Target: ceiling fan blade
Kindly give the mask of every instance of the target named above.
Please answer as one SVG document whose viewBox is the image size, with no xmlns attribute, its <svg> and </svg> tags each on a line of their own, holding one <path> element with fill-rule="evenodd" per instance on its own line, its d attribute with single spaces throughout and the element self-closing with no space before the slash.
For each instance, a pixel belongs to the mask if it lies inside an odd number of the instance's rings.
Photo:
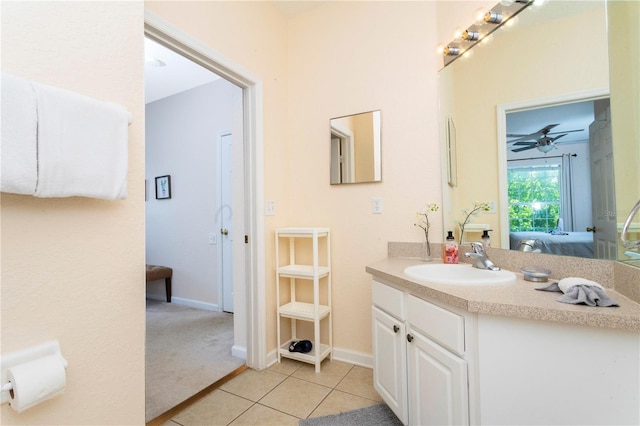
<svg viewBox="0 0 640 426">
<path fill-rule="evenodd" d="M 526 136 L 520 137 L 516 139 L 508 141 L 507 140 L 507 144 L 518 143 L 523 142 L 529 140 L 535 142 L 537 138 L 535 136 L 527 135 Z"/>
<path fill-rule="evenodd" d="M 556 132 L 552 132 L 548 133 L 548 135 L 561 133 L 565 133 L 580 132 L 584 131 L 584 129 L 576 129 L 574 130 L 568 130 Z"/>
<path fill-rule="evenodd" d="M 550 130 L 559 125 L 559 123 L 557 124 L 551 124 L 546 126 L 537 132 L 540 134 L 544 134 L 549 132 Z"/>
<path fill-rule="evenodd" d="M 567 135 L 567 133 L 562 133 L 564 134 L 560 134 L 560 135 L 553 138 L 550 138 L 552 142 L 556 141 L 558 139 L 562 138 L 562 137 Z"/>
<path fill-rule="evenodd" d="M 545 135 L 553 128 L 560 124 L 550 124 L 535 132 L 527 135 L 517 134 L 507 134 L 507 137 L 516 137 L 519 139 L 512 140 L 507 142 L 508 144 L 522 141 L 531 140 L 535 141 L 541 137 Z"/>
<path fill-rule="evenodd" d="M 524 142 L 518 142 L 513 145 L 536 145 L 537 142 L 534 141 L 530 142 L 526 142 L 522 141 Z"/>
<path fill-rule="evenodd" d="M 535 144 L 533 144 L 531 145 L 526 147 L 514 149 L 510 150 L 513 152 L 519 152 L 531 149 L 534 149 L 536 147 Z"/>
</svg>

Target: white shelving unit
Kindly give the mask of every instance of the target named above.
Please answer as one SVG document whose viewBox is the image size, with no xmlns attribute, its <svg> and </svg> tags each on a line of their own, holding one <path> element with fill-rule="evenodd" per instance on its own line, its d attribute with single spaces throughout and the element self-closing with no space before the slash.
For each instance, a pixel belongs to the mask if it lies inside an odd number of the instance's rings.
<svg viewBox="0 0 640 426">
<path fill-rule="evenodd" d="M 277 317 L 278 363 L 284 357 L 314 364 L 316 372 L 320 372 L 321 362 L 328 357 L 332 358 L 331 280 L 330 247 L 330 228 L 304 228 L 278 228 L 275 233 L 276 245 L 276 299 L 278 304 Z M 313 323 L 313 330 L 314 336 L 311 340 L 313 347 L 310 353 L 289 352 L 289 347 L 292 341 L 302 340 L 297 335 L 297 321 L 305 321 Z M 311 240 L 311 262 L 307 264 L 296 264 L 296 255 L 300 245 L 296 249 L 296 242 L 302 239 Z M 289 318 L 291 325 L 290 332 L 291 338 L 283 343 L 281 337 L 282 318 Z M 295 295 L 297 290 L 301 293 L 305 291 L 304 286 L 312 286 L 313 296 L 311 301 L 299 301 Z M 288 281 L 289 287 L 289 301 L 285 303 L 281 302 L 280 292 Z M 321 340 L 321 321 L 328 321 L 328 336 Z M 288 253 L 281 256 L 280 249 L 281 244 L 288 244 Z M 321 247 L 326 251 L 321 254 Z M 327 292 L 321 295 L 321 291 Z"/>
</svg>

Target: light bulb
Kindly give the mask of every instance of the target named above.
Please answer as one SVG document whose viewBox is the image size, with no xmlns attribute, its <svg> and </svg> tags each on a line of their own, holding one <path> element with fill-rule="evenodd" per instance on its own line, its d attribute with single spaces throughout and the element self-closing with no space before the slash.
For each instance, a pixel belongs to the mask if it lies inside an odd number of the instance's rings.
<svg viewBox="0 0 640 426">
<path fill-rule="evenodd" d="M 462 39 L 468 41 L 475 41 L 480 39 L 480 34 L 478 31 L 470 30 L 466 30 L 462 35 Z"/>
<path fill-rule="evenodd" d="M 499 24 L 503 21 L 504 17 L 499 13 L 491 11 L 488 11 L 484 16 L 484 21 L 487 23 Z"/>
<path fill-rule="evenodd" d="M 461 49 L 457 47 L 453 46 L 448 46 L 443 50 L 443 54 L 446 56 L 456 56 L 460 54 L 461 53 Z"/>
</svg>

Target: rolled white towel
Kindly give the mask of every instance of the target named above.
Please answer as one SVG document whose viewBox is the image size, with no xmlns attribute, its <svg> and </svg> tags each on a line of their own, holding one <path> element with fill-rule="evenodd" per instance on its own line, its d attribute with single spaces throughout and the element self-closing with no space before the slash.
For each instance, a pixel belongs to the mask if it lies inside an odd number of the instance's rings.
<svg viewBox="0 0 640 426">
<path fill-rule="evenodd" d="M 558 286 L 563 293 L 567 293 L 569 289 L 577 285 L 581 285 L 597 287 L 604 290 L 604 288 L 597 282 L 582 278 L 574 277 L 570 277 L 562 279 L 558 282 Z"/>
</svg>

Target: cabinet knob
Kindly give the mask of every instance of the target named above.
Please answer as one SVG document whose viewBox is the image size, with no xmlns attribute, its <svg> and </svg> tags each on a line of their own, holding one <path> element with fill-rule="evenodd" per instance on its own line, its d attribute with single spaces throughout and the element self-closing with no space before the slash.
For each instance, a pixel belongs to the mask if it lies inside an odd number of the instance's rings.
<svg viewBox="0 0 640 426">
<path fill-rule="evenodd" d="M 226 229 L 221 229 L 221 234 L 226 235 L 230 234 L 228 233 L 230 232 Z"/>
<path fill-rule="evenodd" d="M 596 227 L 594 226 L 592 227 L 587 227 L 586 230 L 587 232 L 591 232 L 595 233 L 596 231 Z"/>
<path fill-rule="evenodd" d="M 394 333 L 398 333 L 399 329 L 400 328 L 396 325 L 393 325 L 393 329 Z"/>
<path fill-rule="evenodd" d="M 411 334 L 407 334 L 407 340 L 408 342 L 412 342 L 413 338 L 414 338 Z"/>
</svg>

